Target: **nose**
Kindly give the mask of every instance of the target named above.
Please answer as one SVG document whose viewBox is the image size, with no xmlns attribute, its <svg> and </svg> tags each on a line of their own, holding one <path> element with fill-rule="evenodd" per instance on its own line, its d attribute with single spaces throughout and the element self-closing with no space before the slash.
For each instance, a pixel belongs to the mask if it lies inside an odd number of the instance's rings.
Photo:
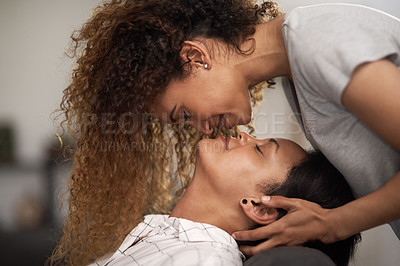
<svg viewBox="0 0 400 266">
<path fill-rule="evenodd" d="M 248 134 L 244 132 L 240 132 L 238 138 L 239 136 L 239 139 L 242 144 L 246 144 L 248 142 L 253 141 L 256 139 L 252 137 Z"/>
<path fill-rule="evenodd" d="M 241 144 L 244 145 L 249 143 L 254 144 L 263 145 L 267 143 L 270 139 L 259 139 L 255 138 L 244 132 L 240 132 L 238 137 Z"/>
<path fill-rule="evenodd" d="M 207 119 L 201 120 L 193 121 L 192 125 L 197 129 L 203 133 L 207 135 L 212 133 L 214 127 L 218 128 L 221 127 L 221 124 L 223 120 L 223 115 L 216 115 Z"/>
<path fill-rule="evenodd" d="M 208 120 L 202 120 L 204 121 L 199 121 L 195 127 L 199 130 L 204 134 L 207 135 L 211 134 L 213 130 Z"/>
</svg>

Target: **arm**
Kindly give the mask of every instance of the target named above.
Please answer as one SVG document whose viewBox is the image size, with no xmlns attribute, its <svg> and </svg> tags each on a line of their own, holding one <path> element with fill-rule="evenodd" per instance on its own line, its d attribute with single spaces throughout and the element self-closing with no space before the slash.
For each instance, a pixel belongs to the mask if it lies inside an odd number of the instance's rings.
<svg viewBox="0 0 400 266">
<path fill-rule="evenodd" d="M 364 64 L 357 68 L 353 74 L 351 79 L 342 96 L 342 101 L 345 107 L 347 108 L 391 145 L 400 151 L 400 69 L 388 60 L 380 60 L 370 63 Z M 400 218 L 400 172 L 398 172 L 387 184 L 378 190 L 364 197 L 337 209 L 337 216 L 342 216 L 346 218 L 340 220 L 344 223 L 337 232 L 337 238 L 342 239 L 350 235 Z"/>
<path fill-rule="evenodd" d="M 253 255 L 261 251 L 280 245 L 299 245 L 309 240 L 319 239 L 325 243 L 329 243 L 346 238 L 354 234 L 365 230 L 400 218 L 400 171 L 383 187 L 368 195 L 336 209 L 329 210 L 323 209 L 316 204 L 302 200 L 276 196 L 263 203 L 273 208 L 284 208 L 289 212 L 286 216 L 268 226 L 261 227 L 250 231 L 235 232 L 234 236 L 239 240 L 256 240 L 269 238 L 268 240 L 254 247 L 240 247 L 246 255 Z M 343 94 L 342 99 L 343 105 L 352 112 L 390 144 L 400 150 L 400 70 L 393 64 L 385 59 L 360 65 L 354 72 L 350 81 Z"/>
<path fill-rule="evenodd" d="M 360 119 L 390 144 L 400 151 L 400 69 L 388 60 L 381 60 L 370 63 L 367 63 L 360 66 L 355 70 L 349 83 L 345 89 L 342 98 L 343 105 L 356 115 Z"/>
</svg>

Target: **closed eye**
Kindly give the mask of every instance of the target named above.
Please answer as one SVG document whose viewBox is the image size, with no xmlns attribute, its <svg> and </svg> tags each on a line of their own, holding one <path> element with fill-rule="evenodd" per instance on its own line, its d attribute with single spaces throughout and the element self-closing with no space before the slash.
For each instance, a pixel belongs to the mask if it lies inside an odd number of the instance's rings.
<svg viewBox="0 0 400 266">
<path fill-rule="evenodd" d="M 258 152 L 259 151 L 262 155 L 264 155 L 259 146 L 256 144 L 256 148 Z"/>
</svg>

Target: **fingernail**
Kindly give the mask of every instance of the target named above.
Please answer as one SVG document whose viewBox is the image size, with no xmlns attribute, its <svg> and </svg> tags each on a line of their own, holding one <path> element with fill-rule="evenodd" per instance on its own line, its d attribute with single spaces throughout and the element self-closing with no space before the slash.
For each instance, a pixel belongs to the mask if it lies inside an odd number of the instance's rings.
<svg viewBox="0 0 400 266">
<path fill-rule="evenodd" d="M 236 241 L 236 236 L 233 232 L 232 236 Z"/>
<path fill-rule="evenodd" d="M 262 201 L 266 202 L 270 201 L 271 197 L 269 196 L 262 196 L 261 199 Z"/>
</svg>

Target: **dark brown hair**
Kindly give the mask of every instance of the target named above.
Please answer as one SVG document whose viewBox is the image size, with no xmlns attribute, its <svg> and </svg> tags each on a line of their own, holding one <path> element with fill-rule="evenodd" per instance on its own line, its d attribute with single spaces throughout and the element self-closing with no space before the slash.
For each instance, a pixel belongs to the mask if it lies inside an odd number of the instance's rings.
<svg viewBox="0 0 400 266">
<path fill-rule="evenodd" d="M 344 205 L 355 199 L 351 189 L 343 176 L 328 160 L 320 151 L 309 151 L 307 157 L 299 164 L 295 166 L 289 171 L 285 182 L 277 186 L 264 189 L 266 195 L 280 195 L 291 198 L 298 198 L 319 204 L 322 208 L 331 209 Z M 361 234 L 355 234 L 345 239 L 329 244 L 325 244 L 320 241 L 310 241 L 304 244 L 304 246 L 319 249 L 330 257 L 337 266 L 347 266 L 354 253 L 356 245 L 361 239 Z M 287 211 L 281 210 L 281 216 L 285 215 Z"/>
</svg>

